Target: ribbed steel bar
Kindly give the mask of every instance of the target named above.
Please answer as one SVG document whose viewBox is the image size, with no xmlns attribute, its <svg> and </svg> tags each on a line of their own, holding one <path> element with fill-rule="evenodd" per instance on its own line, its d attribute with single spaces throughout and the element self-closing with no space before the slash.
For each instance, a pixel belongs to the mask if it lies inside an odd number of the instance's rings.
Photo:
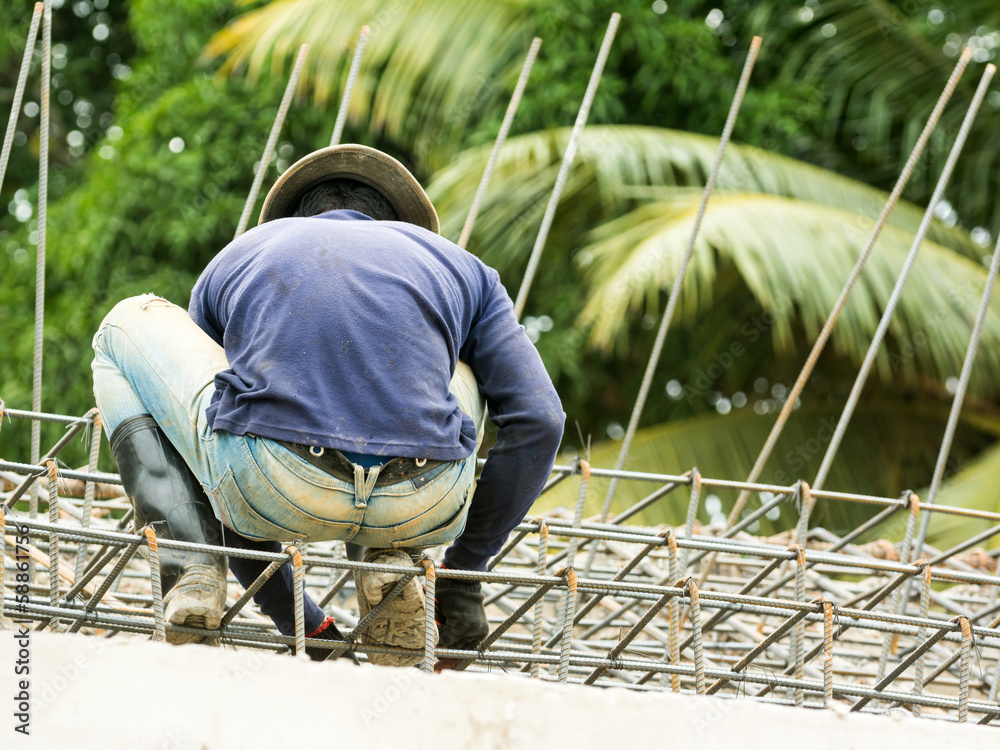
<svg viewBox="0 0 1000 750">
<path fill-rule="evenodd" d="M 762 41 L 761 37 L 753 37 L 727 118 L 712 167 L 709 173 L 681 262 L 673 283 L 641 384 L 614 468 L 619 471 L 624 468 L 654 377 L 673 315 L 677 307 L 687 269 L 693 255 L 698 233 L 722 163 Z M 617 479 L 613 478 L 607 492 L 601 515 L 606 520 L 617 489 Z"/>
<path fill-rule="evenodd" d="M 792 630 L 791 655 L 793 670 L 793 675 L 796 680 L 803 680 L 804 674 L 805 622 L 797 622 Z M 795 597 L 797 601 L 805 601 L 805 585 L 806 562 L 803 549 L 800 545 L 796 544 L 791 547 L 796 551 L 795 570 Z M 795 688 L 793 694 L 793 698 L 795 705 L 800 707 L 804 705 L 804 692 L 799 688 Z"/>
<path fill-rule="evenodd" d="M 305 651 L 304 598 L 304 581 L 303 564 L 301 552 L 297 546 L 291 545 L 285 551 L 290 558 L 293 572 L 294 602 L 294 616 L 295 636 L 296 656 L 302 659 L 306 659 L 307 655 Z"/>
<path fill-rule="evenodd" d="M 128 546 L 122 554 L 110 573 L 105 578 L 95 593 L 84 606 L 85 612 L 93 612 L 111 587 L 121 574 L 144 539 L 137 537 L 135 541 Z M 84 622 L 78 619 L 69 632 L 77 632 Z"/>
<path fill-rule="evenodd" d="M 930 487 L 923 505 L 925 511 L 931 510 L 936 502 L 944 474 L 975 359 L 998 272 L 1000 268 L 1000 237 L 998 237 L 993 253 L 987 278 L 960 375 L 953 399 L 945 431 L 939 451 Z M 924 513 L 915 544 L 914 555 L 920 557 L 922 553 L 930 521 L 930 513 Z"/>
<path fill-rule="evenodd" d="M 758 656 L 787 633 L 802 622 L 809 613 L 801 610 L 790 617 L 776 628 L 744 657 L 732 667 L 732 671 L 736 673 L 743 671 Z M 721 678 L 707 690 L 707 694 L 714 694 L 730 681 L 725 678 Z M 796 676 L 795 680 L 802 680 L 801 676 Z"/>
<path fill-rule="evenodd" d="M 995 66 L 991 64 L 986 67 L 946 161 L 889 298 L 884 307 L 881 318 L 821 463 L 812 485 L 817 488 L 822 488 L 856 408 L 902 295 L 903 289 L 941 201 L 956 165 L 996 70 Z"/>
<path fill-rule="evenodd" d="M 501 150 L 504 144 L 515 116 L 542 41 L 539 37 L 535 37 L 532 41 L 496 139 L 487 162 L 486 167 L 469 210 L 466 220 L 456 244 L 462 248 L 466 248 L 469 239 L 487 189 L 491 180 Z"/>
<path fill-rule="evenodd" d="M 344 129 L 355 84 L 359 73 L 362 60 L 370 29 L 366 24 L 361 29 L 342 97 L 330 142 L 330 146 L 339 145 Z"/>
<path fill-rule="evenodd" d="M 577 578 L 575 572 L 570 566 L 557 573 L 557 577 L 564 576 L 566 581 L 566 589 L 563 601 L 563 620 L 562 637 L 557 674 L 558 682 L 566 682 L 568 678 L 569 662 L 570 662 L 573 619 L 577 594 Z"/>
<path fill-rule="evenodd" d="M 829 709 L 833 700 L 833 633 L 833 605 L 829 600 L 821 599 L 820 603 L 823 609 L 824 618 L 823 623 L 823 648 L 824 652 L 823 673 L 824 697 L 824 707 Z"/>
<path fill-rule="evenodd" d="M 938 631 L 932 635 L 923 642 L 888 675 L 877 683 L 874 688 L 875 692 L 880 692 L 899 676 L 922 655 L 927 651 L 944 636 L 945 631 Z M 855 711 L 860 711 L 872 698 L 865 696 L 855 703 L 850 710 Z"/>
<path fill-rule="evenodd" d="M 352 571 L 344 571 L 334 582 L 318 601 L 317 605 L 321 608 L 325 607 L 333 598 L 346 584 L 352 576 Z M 331 568 L 331 572 L 336 572 L 337 569 Z"/>
<path fill-rule="evenodd" d="M 486 650 L 494 643 L 538 603 L 542 601 L 543 597 L 557 584 L 553 583 L 546 583 L 538 587 L 535 592 L 531 595 L 509 616 L 501 623 L 477 646 L 477 650 L 481 652 Z M 473 662 L 466 660 L 455 666 L 455 670 L 464 670 Z"/>
<path fill-rule="evenodd" d="M 147 525 L 143 530 L 146 539 L 150 568 L 150 581 L 153 597 L 154 631 L 153 637 L 155 641 L 164 642 L 166 638 L 164 609 L 159 552 L 156 534 L 152 525 Z"/>
<path fill-rule="evenodd" d="M 300 48 L 287 85 L 258 166 L 253 183 L 235 232 L 234 239 L 245 232 L 251 216 L 276 147 L 278 139 L 301 73 L 308 51 L 308 44 L 303 44 Z"/>
<path fill-rule="evenodd" d="M 52 19 L 51 0 L 45 0 L 42 22 L 42 52 L 40 84 L 39 165 L 36 264 L 32 404 L 32 411 L 41 411 L 44 332 L 45 284 L 46 262 L 50 123 L 51 56 L 51 31 Z M 40 464 L 40 424 L 32 421 L 30 455 L 31 463 Z M 37 485 L 30 497 L 30 514 L 33 518 L 37 512 L 39 494 Z"/>
<path fill-rule="evenodd" d="M 51 606 L 56 606 L 60 600 L 59 571 L 60 562 L 59 555 L 59 534 L 52 531 L 49 535 L 49 597 Z M 57 467 L 54 460 L 46 461 L 48 484 L 48 503 L 49 523 L 55 525 L 59 524 L 58 501 L 58 480 Z"/>
<path fill-rule="evenodd" d="M 876 558 L 868 548 L 849 548 L 866 524 L 839 537 L 821 529 L 809 530 L 809 550 L 803 532 L 814 501 L 846 499 L 835 493 L 812 493 L 803 482 L 783 490 L 797 492 L 803 508 L 795 530 L 787 529 L 802 551 L 761 539 L 710 536 L 704 532 L 677 539 L 673 530 L 589 522 L 557 515 L 527 518 L 504 549 L 503 564 L 486 573 L 441 570 L 436 576 L 479 581 L 508 593 L 489 607 L 491 634 L 478 651 L 434 649 L 432 657 L 482 671 L 499 668 L 582 685 L 597 670 L 593 685 L 621 685 L 637 689 L 698 691 L 698 674 L 713 682 L 727 678 L 726 694 L 743 694 L 751 684 L 769 689 L 768 702 L 817 706 L 865 697 L 912 708 L 933 707 L 952 720 L 965 704 L 967 716 L 991 718 L 987 695 L 1000 647 L 1000 623 L 990 620 L 990 594 L 1000 582 L 996 574 L 981 572 L 986 563 L 954 565 L 961 544 L 935 555 L 942 558 L 939 567 L 909 562 L 908 545 L 896 549 L 901 560 Z M 151 574 L 136 557 L 116 579 L 126 582 L 118 599 L 96 604 L 88 615 L 74 595 L 64 594 L 57 609 L 40 610 L 48 598 L 46 585 L 33 585 L 30 618 L 155 637 L 155 596 L 150 597 Z M 885 633 L 897 642 L 918 644 L 937 632 L 941 637 L 926 655 L 942 666 L 922 682 L 922 693 L 871 689 L 878 681 L 874 668 Z M 65 555 L 81 542 L 121 551 L 143 536 L 112 531 L 116 520 L 96 515 L 89 530 L 63 514 L 58 524 L 24 518 L 30 537 L 42 540 L 32 554 L 45 554 L 44 541 L 55 532 Z M 580 577 L 575 588 L 584 604 L 567 617 L 567 604 L 565 577 L 549 575 L 548 534 L 565 539 L 564 560 L 574 539 L 578 549 L 600 542 L 604 548 L 589 577 Z M 314 597 L 351 572 L 376 566 L 341 559 L 342 545 L 318 546 L 302 558 L 305 583 Z M 267 620 L 235 618 L 226 629 L 226 644 L 272 650 L 297 648 L 297 638 L 277 635 Z M 731 668 L 759 645 L 758 633 L 768 617 L 782 622 L 798 616 L 792 632 L 804 624 L 805 649 L 774 641 L 755 656 L 753 674 Z M 719 553 L 720 571 L 701 587 L 694 588 L 679 577 L 681 551 Z M 918 616 L 885 608 L 886 603 L 913 576 L 935 584 Z M 914 528 L 919 505 L 912 496 L 896 499 L 857 495 L 846 500 L 875 505 L 882 521 L 908 506 Z M 176 550 L 225 552 L 270 563 L 288 560 L 285 556 L 163 540 L 161 546 Z M 623 472 L 622 478 L 637 482 L 657 481 L 655 492 L 672 483 L 711 486 L 714 481 L 693 473 L 679 481 L 663 476 Z M 955 694 L 962 681 L 962 646 L 973 638 L 981 654 L 983 679 L 971 675 L 972 648 L 966 645 L 965 696 Z M 795 564 L 795 589 L 776 586 L 775 571 L 787 561 Z M 968 632 L 941 616 L 940 611 L 969 614 Z M 801 573 L 807 571 L 806 585 L 833 600 L 807 602 Z M 811 668 L 802 653 L 820 648 L 822 663 Z M 389 650 L 370 642 L 356 649 L 369 655 Z M 353 612 L 333 607 L 340 622 L 355 622 Z M 690 624 L 681 631 L 679 608 L 690 608 Z M 426 644 L 412 655 L 426 667 L 429 652 Z M 603 601 L 611 617 L 587 615 Z M 329 642 L 303 638 L 306 647 L 329 648 Z M 548 649 L 541 641 L 546 630 L 559 635 Z M 169 626 L 170 632 L 200 634 L 200 630 Z M 619 600 L 642 610 L 616 609 Z M 664 599 L 665 603 L 651 617 L 648 611 Z M 431 600 L 423 611 L 426 628 Z M 427 574 L 415 566 L 408 575 Z M 591 477 L 607 471 L 592 468 Z"/>
<path fill-rule="evenodd" d="M 854 286 L 892 211 L 899 199 L 928 142 L 972 55 L 971 48 L 965 48 L 937 102 L 875 224 L 870 235 L 816 340 L 804 365 L 788 394 L 777 419 L 746 481 L 753 482 L 759 477 L 767 461 L 825 346 Z M 740 516 L 750 492 L 742 490 L 730 514 L 728 524 L 733 524 Z"/>
<path fill-rule="evenodd" d="M 91 441 L 88 464 L 88 472 L 93 473 L 97 472 L 102 432 L 102 420 L 98 411 L 95 409 L 88 413 L 92 415 Z M 81 515 L 81 526 L 90 527 L 93 511 L 93 503 L 96 492 L 96 483 L 88 479 L 85 484 L 84 500 Z M 75 578 L 79 578 L 83 571 L 83 566 L 86 559 L 87 546 L 85 542 L 79 546 L 76 553 Z"/>
<path fill-rule="evenodd" d="M 547 571 L 548 541 L 548 526 L 543 521 L 539 529 L 539 536 L 536 567 L 535 571 L 537 576 L 545 576 Z M 532 638 L 532 654 L 537 655 L 541 651 L 544 616 L 544 601 L 540 599 L 535 605 Z M 540 676 L 538 663 L 531 663 L 530 668 L 531 676 L 536 678 Z"/>
<path fill-rule="evenodd" d="M 958 721 L 962 724 L 968 720 L 969 701 L 969 685 L 971 665 L 972 637 L 972 632 L 968 618 L 960 617 L 959 621 L 962 634 L 960 675 Z"/>
<path fill-rule="evenodd" d="M 579 138 L 586 123 L 621 16 L 614 12 L 611 17 L 579 111 L 567 144 L 553 190 L 548 203 L 514 305 L 514 311 L 517 318 L 521 317 L 551 226 L 577 150 Z"/>
<path fill-rule="evenodd" d="M 682 485 L 675 482 L 670 482 L 647 496 L 610 520 L 609 523 L 616 525 L 620 525 L 630 518 L 636 515 L 655 503 Z"/>
<path fill-rule="evenodd" d="M 633 641 L 668 602 L 674 595 L 668 592 L 659 598 L 608 653 L 607 658 L 612 664 L 628 646 Z M 591 685 L 607 671 L 607 667 L 598 667 L 585 679 L 584 684 Z"/>
<path fill-rule="evenodd" d="M 36 45 L 38 28 L 45 6 L 44 2 L 36 2 L 34 7 L 24 50 L 12 101 L 10 114 L 0 154 L 0 191 L 2 189 L 19 117 L 28 75 L 31 67 L 31 59 Z"/>
<path fill-rule="evenodd" d="M 269 579 L 279 570 L 284 563 L 277 561 L 272 561 L 259 575 L 245 591 L 233 604 L 228 610 L 220 621 L 219 630 L 224 630 L 235 617 L 241 612 L 243 608 Z"/>
<path fill-rule="evenodd" d="M 89 423 L 81 420 L 70 425 L 66 432 L 54 446 L 43 456 L 37 458 L 33 463 L 32 471 L 26 478 L 12 493 L 5 503 L 6 508 L 12 508 L 29 488 L 33 485 L 38 478 L 47 472 L 46 462 L 54 459 L 78 432 Z M 35 505 L 35 512 L 37 512 L 37 505 Z M 63 472 L 64 477 L 68 474 Z"/>
<path fill-rule="evenodd" d="M 422 671 L 429 673 L 433 672 L 435 661 L 435 650 L 437 643 L 435 623 L 435 607 L 436 573 L 433 561 L 425 559 L 420 562 L 424 568 L 425 583 L 424 588 L 424 623 L 425 639 L 423 660 L 421 665 Z"/>
</svg>

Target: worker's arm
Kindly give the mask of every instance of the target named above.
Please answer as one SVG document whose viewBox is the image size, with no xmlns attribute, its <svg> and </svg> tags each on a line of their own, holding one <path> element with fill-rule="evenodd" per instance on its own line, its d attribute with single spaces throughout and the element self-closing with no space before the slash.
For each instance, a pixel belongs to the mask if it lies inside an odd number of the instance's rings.
<svg viewBox="0 0 1000 750">
<path fill-rule="evenodd" d="M 550 474 L 561 440 L 565 416 L 558 396 L 537 351 L 517 321 L 512 304 L 495 271 L 489 269 L 492 285 L 484 296 L 482 305 L 459 356 L 471 366 L 488 407 L 491 420 L 498 428 L 496 444 L 490 450 L 471 503 L 465 530 L 446 552 L 443 563 L 449 568 L 484 571 L 490 558 L 499 551 L 509 534 L 522 520 L 538 496 Z"/>
</svg>

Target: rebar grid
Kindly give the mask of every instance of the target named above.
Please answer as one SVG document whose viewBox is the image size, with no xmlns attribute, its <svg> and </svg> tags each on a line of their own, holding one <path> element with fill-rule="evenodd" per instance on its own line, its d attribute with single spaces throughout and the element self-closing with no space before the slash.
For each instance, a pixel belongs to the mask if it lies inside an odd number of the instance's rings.
<svg viewBox="0 0 1000 750">
<path fill-rule="evenodd" d="M 526 519 L 485 573 L 441 569 L 426 561 L 404 571 L 429 585 L 443 577 L 481 580 L 487 598 L 491 632 L 476 651 L 437 649 L 428 638 L 418 663 L 479 671 L 502 670 L 531 678 L 642 690 L 750 696 L 763 701 L 817 708 L 840 704 L 868 712 L 900 706 L 920 716 L 988 724 L 1000 715 L 996 682 L 1000 670 L 999 581 L 994 554 L 978 555 L 983 564 L 976 568 L 961 557 L 965 544 L 943 553 L 924 546 L 931 563 L 906 560 L 919 516 L 960 515 L 997 523 L 999 514 L 920 504 L 910 492 L 898 498 L 810 490 L 804 483 L 783 487 L 705 478 L 696 471 L 674 475 L 598 469 L 581 460 L 554 469 L 554 477 L 578 476 L 583 498 L 590 478 L 600 476 L 643 485 L 653 491 L 609 522 L 582 519 L 582 505 Z M 158 539 L 148 530 L 122 531 L 126 498 L 86 503 L 84 487 L 104 493 L 120 492 L 115 475 L 80 472 L 79 498 L 60 489 L 68 470 L 53 470 L 63 439 L 47 452 L 45 465 L 1 463 L 25 479 L 0 496 L 3 506 L 19 491 L 5 520 L 4 615 L 96 636 L 165 638 L 165 631 L 200 632 L 162 622 L 162 595 L 151 574 L 162 548 L 209 550 L 272 563 L 271 574 L 292 555 L 307 592 L 350 631 L 365 623 L 358 615 L 351 572 L 361 569 L 393 570 L 397 568 L 347 560 L 341 542 L 310 544 L 306 552 L 267 553 Z M 783 533 L 769 539 L 717 526 L 696 526 L 702 486 L 775 493 L 803 500 L 798 518 Z M 871 521 L 841 536 L 806 523 L 816 504 L 832 502 L 882 506 L 877 519 L 908 508 L 908 535 L 892 548 L 896 559 L 876 558 L 856 543 L 859 532 L 872 529 Z M 278 634 L 234 580 L 220 636 L 224 647 L 304 653 L 304 645 L 337 650 L 337 643 Z M 624 523 L 653 503 L 674 503 L 686 518 L 684 526 L 652 528 Z M 13 594 L 13 560 L 27 555 L 41 563 L 27 602 L 19 602 Z M 34 481 L 48 483 L 48 522 L 22 512 Z M 71 431 L 95 421 L 93 412 L 79 418 L 7 409 L 7 417 L 65 423 Z M 577 576 L 570 560 L 600 543 L 588 574 Z M 716 554 L 713 572 L 703 583 L 696 580 L 702 556 Z M 389 647 L 354 642 L 352 648 L 362 660 Z M 12 528 L 27 529 L 28 544 L 17 545 Z"/>
<path fill-rule="evenodd" d="M 908 491 L 896 499 L 812 489 L 803 480 L 786 487 L 756 483 L 759 465 L 745 482 L 705 478 L 695 469 L 680 475 L 621 470 L 645 397 L 639 398 L 617 468 L 591 468 L 585 460 L 556 468 L 544 491 L 577 474 L 580 481 L 576 509 L 525 519 L 485 573 L 438 569 L 431 558 L 409 568 L 349 561 L 339 541 L 290 547 L 279 554 L 156 539 L 153 529 L 127 529 L 132 513 L 117 476 L 96 472 L 101 420 L 94 409 L 81 418 L 43 413 L 36 397 L 31 411 L 7 410 L 5 416 L 32 421 L 30 463 L 0 462 L 0 630 L 8 616 L 94 637 L 124 634 L 164 641 L 167 632 L 216 635 L 226 648 L 253 648 L 305 655 L 306 645 L 339 653 L 348 647 L 362 658 L 394 649 L 355 639 L 379 614 L 378 608 L 360 618 L 351 578 L 360 569 L 403 572 L 388 600 L 415 576 L 421 578 L 428 596 L 424 616 L 427 637 L 419 659 L 420 668 L 498 669 L 538 679 L 644 690 L 747 696 L 763 701 L 815 708 L 840 704 L 871 712 L 899 706 L 926 717 L 988 724 L 1000 716 L 1000 605 L 1000 574 L 995 553 L 960 557 L 968 548 L 1000 535 L 1000 514 L 934 505 L 939 475 L 927 504 Z M 159 557 L 160 548 L 217 552 L 271 563 L 246 593 L 232 581 L 228 609 L 217 632 L 164 623 Z M 438 577 L 482 581 L 492 630 L 476 650 L 437 649 L 432 636 L 434 586 Z M 612 16 L 515 304 L 521 313 L 620 17 Z M 801 389 L 882 227 L 970 56 L 965 50 L 795 385 Z M 295 569 L 295 635 L 282 637 L 251 603 L 252 593 L 290 559 Z M 942 514 L 990 521 L 992 527 L 942 552 L 924 543 L 928 523 Z M 50 4 L 45 2 L 43 18 L 43 106 L 38 305 L 44 306 L 44 187 L 46 183 Z M 833 502 L 872 505 L 874 517 L 841 535 L 808 524 L 818 504 Z M 303 618 L 303 590 L 350 632 L 348 644 L 306 638 Z M 305 47 L 296 62 L 237 231 L 245 229 L 305 58 Z M 697 526 L 704 487 L 740 491 L 738 502 L 725 526 Z M 765 540 L 747 532 L 769 509 L 790 500 L 798 501 L 799 518 L 782 533 Z M 882 544 L 883 558 L 856 542 L 904 509 L 910 512 L 900 544 Z M 687 510 L 682 528 L 652 528 L 624 523 L 657 503 Z M 94 428 L 87 471 L 57 467 L 57 456 L 75 434 Z M 606 510 L 622 482 L 653 487 L 642 499 L 610 520 Z M 611 479 L 604 512 L 592 521 L 582 517 L 590 481 L 598 477 Z M 363 28 L 332 140 L 337 143 L 367 36 Z M 40 423 L 65 423 L 68 432 L 42 456 L 38 437 Z M 951 418 L 956 419 L 978 341 L 978 319 Z M 39 566 L 37 575 L 14 591 L 13 567 L 26 559 Z M 538 46 L 534 42 L 503 126 L 508 126 Z M 757 462 L 762 466 L 795 398 L 795 388 Z M 751 493 L 773 493 L 756 511 L 741 513 Z M 754 41 L 737 97 L 742 96 L 759 40 Z M 502 129 L 481 186 L 483 192 L 506 130 Z M 35 381 L 41 377 L 41 330 L 36 335 Z M 47 482 L 47 522 L 35 516 Z M 998 262 L 995 256 L 982 305 L 988 304 Z M 573 568 L 579 552 L 587 554 L 584 571 Z M 675 305 L 684 273 L 680 274 L 669 299 Z M 39 12 L 37 5 L 28 46 L 33 46 Z M 940 454 L 946 458 L 951 438 L 946 434 Z M 975 107 L 994 71 L 989 67 Z M 721 143 L 727 141 L 738 100 Z M 7 472 L 20 478 L 9 486 Z"/>
</svg>

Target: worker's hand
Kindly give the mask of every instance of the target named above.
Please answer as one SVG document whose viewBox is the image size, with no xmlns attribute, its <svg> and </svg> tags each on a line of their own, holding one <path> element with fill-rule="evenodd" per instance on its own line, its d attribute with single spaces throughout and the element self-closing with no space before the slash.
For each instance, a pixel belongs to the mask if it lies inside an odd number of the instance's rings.
<svg viewBox="0 0 1000 750">
<path fill-rule="evenodd" d="M 474 649 L 489 634 L 489 628 L 484 605 L 484 596 L 479 582 L 442 578 L 437 581 L 435 593 L 435 612 L 439 633 L 439 648 Z"/>
</svg>

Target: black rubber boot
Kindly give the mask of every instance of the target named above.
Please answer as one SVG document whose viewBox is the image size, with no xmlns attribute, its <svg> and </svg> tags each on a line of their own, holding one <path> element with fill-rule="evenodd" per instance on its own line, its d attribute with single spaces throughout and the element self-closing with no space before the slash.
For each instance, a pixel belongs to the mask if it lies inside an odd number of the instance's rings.
<svg viewBox="0 0 1000 750">
<path fill-rule="evenodd" d="M 124 488 L 134 508 L 137 529 L 152 523 L 158 538 L 222 546 L 221 528 L 200 485 L 187 465 L 151 416 L 140 415 L 128 419 L 118 425 L 110 439 L 111 448 L 117 463 Z M 225 555 L 167 549 L 160 547 L 159 554 L 166 621 L 171 624 L 217 630 L 225 608 L 227 563 Z M 167 640 L 172 643 L 202 642 L 206 637 L 167 631 Z"/>
</svg>

